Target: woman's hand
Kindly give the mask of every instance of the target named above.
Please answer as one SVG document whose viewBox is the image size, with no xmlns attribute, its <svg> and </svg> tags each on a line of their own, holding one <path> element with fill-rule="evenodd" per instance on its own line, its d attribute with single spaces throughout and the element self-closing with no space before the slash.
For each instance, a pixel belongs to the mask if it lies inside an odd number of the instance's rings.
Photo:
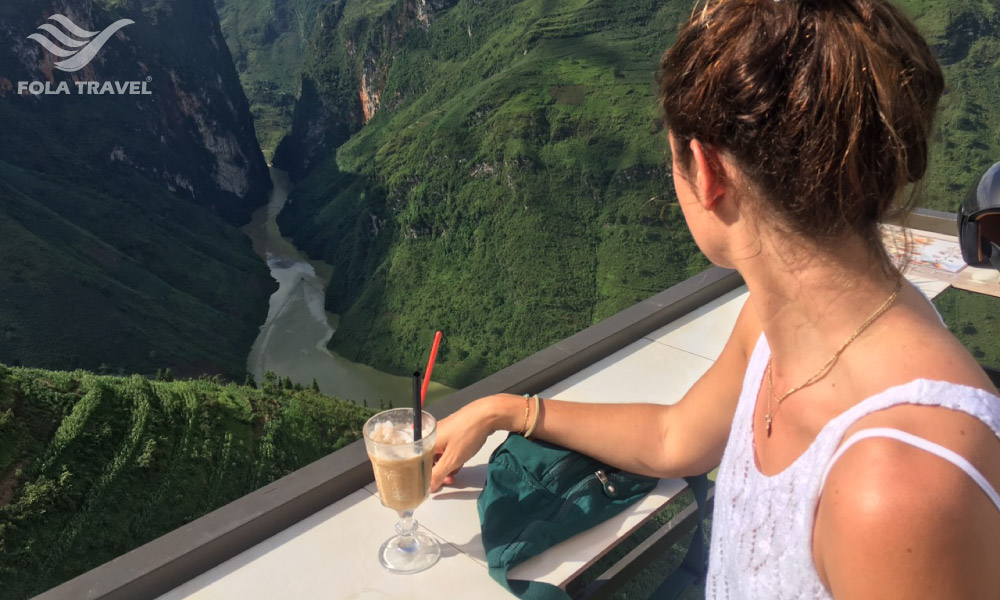
<svg viewBox="0 0 1000 600">
<path fill-rule="evenodd" d="M 503 394 L 482 398 L 466 406 L 451 416 L 438 422 L 435 449 L 436 463 L 432 471 L 431 492 L 436 491 L 446 484 L 452 484 L 454 474 L 473 456 L 480 450 L 489 436 L 496 431 L 504 428 L 503 408 L 510 403 L 510 398 L 520 399 L 520 397 Z"/>
</svg>

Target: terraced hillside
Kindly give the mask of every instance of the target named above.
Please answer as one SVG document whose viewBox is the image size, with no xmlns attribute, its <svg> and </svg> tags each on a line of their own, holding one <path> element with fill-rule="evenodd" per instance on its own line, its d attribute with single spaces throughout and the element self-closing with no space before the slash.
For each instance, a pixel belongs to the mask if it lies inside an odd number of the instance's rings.
<svg viewBox="0 0 1000 600">
<path fill-rule="evenodd" d="M 103 377 L 84 372 L 54 372 L 0 366 L 0 582 L 0 599 L 25 599 L 120 555 L 264 485 L 357 439 L 370 410 L 273 380 L 262 382 L 261 389 L 209 381 L 152 381 L 139 377 Z"/>
</svg>

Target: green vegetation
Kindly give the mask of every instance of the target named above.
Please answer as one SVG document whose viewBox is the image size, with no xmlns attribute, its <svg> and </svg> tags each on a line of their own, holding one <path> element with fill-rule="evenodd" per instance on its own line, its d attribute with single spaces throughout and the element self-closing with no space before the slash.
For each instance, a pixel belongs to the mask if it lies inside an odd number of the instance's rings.
<svg viewBox="0 0 1000 600">
<path fill-rule="evenodd" d="M 570 335 L 705 268 L 678 210 L 668 206 L 674 197 L 665 163 L 666 144 L 655 109 L 653 79 L 659 53 L 669 44 L 685 6 L 651 1 L 537 2 L 461 3 L 436 14 L 429 28 L 414 24 L 404 33 L 383 40 L 384 23 L 398 23 L 404 2 L 337 2 L 325 10 L 305 62 L 303 88 L 315 88 L 317 106 L 338 107 L 338 115 L 308 115 L 309 105 L 299 105 L 295 123 L 320 121 L 357 133 L 299 184 L 279 222 L 302 249 L 335 265 L 337 285 L 329 289 L 329 306 L 344 317 L 331 346 L 344 356 L 394 372 L 406 372 L 426 351 L 419 342 L 437 327 L 448 334 L 434 374 L 450 385 L 461 386 L 496 371 L 526 355 Z M 362 73 L 385 74 L 380 109 L 362 130 L 356 82 Z M 293 133 L 300 157 L 309 157 L 308 140 Z"/>
<path fill-rule="evenodd" d="M 428 25 L 412 18 L 415 4 L 409 0 L 337 0 L 323 10 L 304 58 L 301 92 L 292 132 L 279 149 L 275 160 L 301 181 L 279 223 L 303 250 L 334 265 L 338 284 L 329 290 L 328 307 L 344 317 L 330 347 L 345 356 L 389 371 L 407 372 L 424 351 L 416 342 L 438 327 L 450 334 L 437 373 L 451 386 L 465 385 L 602 319 L 706 267 L 677 212 L 666 162 L 666 146 L 656 109 L 654 75 L 660 53 L 668 46 L 692 2 L 525 0 L 507 3 L 438 0 Z M 948 84 L 932 149 L 933 164 L 923 198 L 924 206 L 951 211 L 987 167 L 1000 158 L 1000 50 L 998 10 L 983 0 L 907 0 L 902 6 L 914 16 L 941 58 Z"/>
<path fill-rule="evenodd" d="M 352 403 L 335 400 L 269 375 L 258 389 L 205 379 L 175 382 L 101 376 L 81 371 L 59 372 L 0 367 L 0 575 L 2 600 L 22 599 L 41 592 L 151 540 L 358 439 L 370 411 Z"/>
<path fill-rule="evenodd" d="M 1000 299 L 981 294 L 951 288 L 935 299 L 934 303 L 952 332 L 982 365 L 1000 369 L 1000 339 L 997 335 L 1000 325 Z"/>
<path fill-rule="evenodd" d="M 9 200 L 0 204 L 0 297 L 4 300 L 0 313 L 0 362 L 54 368 L 84 368 L 96 371 L 152 374 L 158 367 L 169 366 L 183 376 L 216 373 L 242 379 L 248 351 L 267 312 L 267 298 L 274 285 L 245 235 L 202 210 L 133 175 L 124 180 L 132 185 L 130 193 L 118 195 L 71 182 L 57 175 L 44 175 L 20 169 L 0 160 L 0 196 Z"/>
<path fill-rule="evenodd" d="M 913 17 L 921 31 L 935 50 L 944 71 L 947 87 L 939 108 L 935 136 L 931 149 L 931 167 L 922 204 L 933 209 L 954 212 L 970 188 L 977 184 L 987 169 L 1000 160 L 1000 106 L 996 101 L 1000 88 L 1000 11 L 996 3 L 983 0 L 899 0 L 898 4 Z"/>
<path fill-rule="evenodd" d="M 330 0 L 214 0 L 224 34 L 249 101 L 259 141 L 265 156 L 271 161 L 279 141 L 290 132 L 296 96 L 298 92 L 302 55 L 319 11 Z"/>
<path fill-rule="evenodd" d="M 0 363 L 47 368 L 153 374 L 157 368 L 170 367 L 182 377 L 210 373 L 243 380 L 247 352 L 267 314 L 267 299 L 276 285 L 244 234 L 237 229 L 265 199 L 271 181 L 254 137 L 251 116 L 211 7 L 191 0 L 95 1 L 91 30 L 124 16 L 136 21 L 106 45 L 96 60 L 76 76 L 93 81 L 148 79 L 149 96 L 21 96 L 3 84 L 20 81 L 68 81 L 70 76 L 53 70 L 47 53 L 22 37 L 46 20 L 46 7 L 30 0 L 11 0 L 0 5 L 0 30 L 23 33 L 0 45 L 0 290 Z"/>
</svg>

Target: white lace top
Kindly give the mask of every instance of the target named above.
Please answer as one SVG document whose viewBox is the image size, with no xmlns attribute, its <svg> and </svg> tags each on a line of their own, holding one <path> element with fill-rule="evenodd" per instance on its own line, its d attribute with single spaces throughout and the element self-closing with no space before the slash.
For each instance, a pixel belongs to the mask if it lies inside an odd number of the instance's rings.
<svg viewBox="0 0 1000 600">
<path fill-rule="evenodd" d="M 763 476 L 756 467 L 752 432 L 753 412 L 770 351 L 766 340 L 762 334 L 749 362 L 741 395 L 717 479 L 706 598 L 742 600 L 831 599 L 815 570 L 811 545 L 814 514 L 828 467 L 832 462 L 846 430 L 862 417 L 897 404 L 935 405 L 965 412 L 981 420 L 1000 436 L 1000 399 L 984 391 L 941 381 L 918 380 L 889 389 L 865 400 L 831 420 L 802 455 L 784 471 L 772 477 Z"/>
</svg>

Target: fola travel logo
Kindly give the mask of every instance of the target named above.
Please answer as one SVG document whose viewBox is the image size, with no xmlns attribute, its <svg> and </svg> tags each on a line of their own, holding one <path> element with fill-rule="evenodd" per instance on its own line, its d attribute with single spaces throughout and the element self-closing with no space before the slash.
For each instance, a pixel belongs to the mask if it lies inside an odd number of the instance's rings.
<svg viewBox="0 0 1000 600">
<path fill-rule="evenodd" d="M 125 27 L 135 23 L 129 19 L 122 19 L 115 22 L 100 32 L 89 31 L 79 26 L 63 14 L 56 14 L 47 19 L 55 23 L 44 23 L 37 28 L 45 34 L 39 33 L 30 34 L 27 38 L 37 43 L 45 50 L 57 58 L 64 59 L 54 63 L 55 68 L 68 73 L 78 72 L 89 64 L 116 33 Z M 78 81 L 72 82 L 78 95 L 151 95 L 147 88 L 150 78 L 145 81 L 120 81 L 110 82 Z M 72 94 L 70 82 L 32 82 L 20 81 L 18 85 L 18 94 L 47 95 Z"/>
<path fill-rule="evenodd" d="M 61 46 L 52 41 L 49 37 L 37 33 L 30 35 L 26 38 L 35 41 L 53 55 L 67 60 L 55 63 L 56 68 L 66 72 L 75 72 L 88 65 L 113 35 L 123 28 L 134 23 L 131 19 L 124 19 L 117 21 L 100 33 L 84 30 L 67 17 L 58 13 L 49 18 L 65 28 L 61 30 L 52 24 L 46 23 L 37 28 L 51 35 Z M 72 38 L 69 34 L 73 35 L 83 40 Z"/>
</svg>

